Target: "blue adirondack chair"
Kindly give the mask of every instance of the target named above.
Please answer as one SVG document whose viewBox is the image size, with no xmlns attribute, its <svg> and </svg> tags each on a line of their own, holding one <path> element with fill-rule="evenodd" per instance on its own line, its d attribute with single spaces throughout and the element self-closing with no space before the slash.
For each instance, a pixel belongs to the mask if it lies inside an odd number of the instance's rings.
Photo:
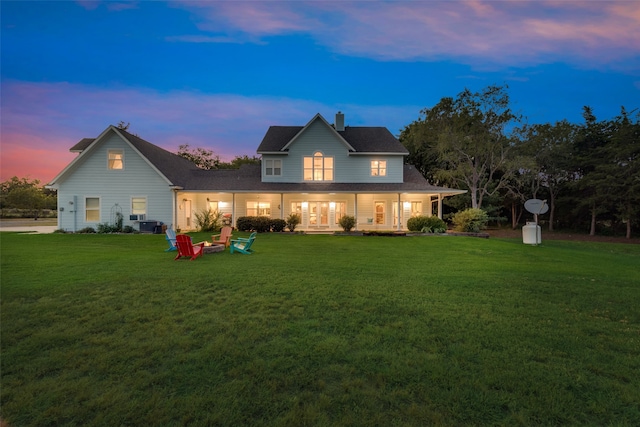
<svg viewBox="0 0 640 427">
<path fill-rule="evenodd" d="M 256 237 L 257 233 L 253 232 L 248 238 L 240 238 L 231 240 L 230 247 L 230 253 L 239 252 L 245 254 L 250 254 L 254 251 L 251 247 Z"/>
<path fill-rule="evenodd" d="M 176 235 L 175 231 L 171 229 L 167 229 L 166 232 L 166 239 L 168 242 L 169 246 L 170 247 L 164 251 L 173 251 L 177 250 L 176 243 Z"/>
</svg>

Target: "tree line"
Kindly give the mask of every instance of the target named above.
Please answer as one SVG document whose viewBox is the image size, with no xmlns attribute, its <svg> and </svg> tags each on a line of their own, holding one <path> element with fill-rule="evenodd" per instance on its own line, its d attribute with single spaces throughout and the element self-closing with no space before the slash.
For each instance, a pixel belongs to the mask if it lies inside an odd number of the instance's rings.
<svg viewBox="0 0 640 427">
<path fill-rule="evenodd" d="M 469 190 L 466 194 L 445 199 L 448 208 L 453 211 L 469 207 L 484 209 L 494 219 L 509 219 L 515 229 L 527 214 L 522 210 L 526 199 L 534 198 L 546 200 L 550 209 L 545 219 L 550 231 L 557 228 L 588 231 L 592 235 L 624 229 L 627 238 L 631 238 L 632 228 L 640 226 L 640 114 L 637 109 L 629 112 L 622 106 L 619 116 L 599 121 L 590 107 L 584 106 L 582 114 L 584 122 L 575 124 L 563 119 L 555 123 L 529 124 L 512 109 L 507 86 L 492 85 L 476 93 L 466 89 L 454 97 L 444 97 L 434 107 L 422 109 L 419 118 L 405 127 L 398 138 L 410 153 L 406 162 L 415 165 L 432 184 Z"/>
</svg>

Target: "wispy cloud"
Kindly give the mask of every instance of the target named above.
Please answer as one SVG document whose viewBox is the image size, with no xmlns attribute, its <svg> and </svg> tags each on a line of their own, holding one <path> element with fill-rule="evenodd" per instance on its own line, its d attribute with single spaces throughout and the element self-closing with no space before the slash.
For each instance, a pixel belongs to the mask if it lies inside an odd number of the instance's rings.
<svg viewBox="0 0 640 427">
<path fill-rule="evenodd" d="M 348 124 L 388 126 L 393 133 L 418 111 L 417 107 L 395 107 L 352 105 L 328 105 L 316 102 L 282 97 L 246 96 L 230 94 L 206 94 L 194 92 L 175 91 L 165 92 L 147 89 L 123 87 L 110 89 L 70 83 L 36 83 L 5 81 L 2 85 L 2 158 L 1 181 L 14 176 L 29 176 L 45 181 L 54 177 L 75 156 L 67 150 L 83 137 L 95 137 L 109 125 L 122 121 L 131 123 L 130 131 L 149 141 L 173 152 L 182 144 L 211 149 L 224 160 L 229 160 L 238 155 L 256 155 L 256 150 L 269 125 L 305 125 L 318 111 L 331 122 L 338 109 L 346 112 Z"/>
<path fill-rule="evenodd" d="M 423 61 L 454 59 L 478 66 L 517 64 L 522 65 L 567 61 L 584 66 L 600 67 L 604 64 L 630 68 L 640 63 L 640 3 L 625 1 L 472 1 L 387 2 L 206 2 L 188 1 L 175 4 L 193 11 L 200 19 L 198 26 L 201 31 L 249 36 L 259 39 L 270 36 L 306 33 L 333 51 L 347 55 L 363 56 L 378 60 Z"/>
</svg>

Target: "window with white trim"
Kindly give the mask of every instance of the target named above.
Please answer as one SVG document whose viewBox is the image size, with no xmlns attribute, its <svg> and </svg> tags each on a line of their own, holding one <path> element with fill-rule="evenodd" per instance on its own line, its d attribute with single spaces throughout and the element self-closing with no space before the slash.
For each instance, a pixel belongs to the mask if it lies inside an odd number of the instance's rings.
<svg viewBox="0 0 640 427">
<path fill-rule="evenodd" d="M 386 160 L 372 160 L 371 163 L 371 176 L 386 176 L 387 166 Z"/>
<path fill-rule="evenodd" d="M 271 216 L 270 207 L 270 202 L 248 201 L 246 206 L 246 212 L 247 216 Z"/>
<path fill-rule="evenodd" d="M 146 215 L 147 211 L 147 201 L 146 197 L 132 197 L 131 200 L 131 211 L 132 215 Z"/>
<path fill-rule="evenodd" d="M 306 181 L 333 181 L 334 177 L 334 161 L 333 157 L 326 157 L 320 152 L 315 152 L 313 157 L 305 156 L 303 160 L 304 173 L 303 178 Z"/>
<path fill-rule="evenodd" d="M 422 215 L 422 201 L 411 201 L 411 217 L 414 217 Z"/>
<path fill-rule="evenodd" d="M 124 155 L 123 150 L 108 150 L 108 170 L 120 170 L 124 169 Z"/>
<path fill-rule="evenodd" d="M 281 176 L 282 174 L 282 160 L 278 159 L 269 159 L 265 160 L 265 175 L 268 176 Z"/>
<path fill-rule="evenodd" d="M 85 197 L 85 222 L 96 222 L 96 223 L 100 222 L 100 197 Z"/>
<path fill-rule="evenodd" d="M 335 224 L 339 224 L 340 219 L 346 214 L 346 203 L 344 202 L 335 202 Z"/>
<path fill-rule="evenodd" d="M 385 202 L 375 202 L 374 204 L 375 216 L 375 224 L 379 225 L 384 224 L 385 224 L 385 214 L 386 206 Z"/>
</svg>

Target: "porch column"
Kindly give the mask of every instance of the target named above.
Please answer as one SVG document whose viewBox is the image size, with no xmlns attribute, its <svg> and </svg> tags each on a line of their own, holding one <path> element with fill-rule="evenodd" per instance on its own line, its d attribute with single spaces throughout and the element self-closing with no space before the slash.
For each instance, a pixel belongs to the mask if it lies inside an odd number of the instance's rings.
<svg viewBox="0 0 640 427">
<path fill-rule="evenodd" d="M 357 198 L 358 194 L 356 193 L 354 193 L 354 208 L 355 222 L 355 226 L 354 230 L 357 231 L 358 229 L 358 209 Z"/>
<path fill-rule="evenodd" d="M 441 193 L 438 193 L 438 216 L 441 220 L 442 218 L 442 200 L 443 198 Z"/>
<path fill-rule="evenodd" d="M 235 193 L 232 193 L 232 222 L 231 226 L 235 228 L 234 225 L 234 224 L 236 220 L 236 212 L 235 197 Z"/>
<path fill-rule="evenodd" d="M 282 192 L 280 195 L 280 219 L 284 219 L 283 215 L 284 207 L 284 196 Z"/>
<path fill-rule="evenodd" d="M 401 231 L 401 227 L 403 215 L 403 207 L 401 203 L 401 193 L 398 193 L 398 200 L 397 204 L 398 214 L 398 218 L 397 231 Z"/>
</svg>

